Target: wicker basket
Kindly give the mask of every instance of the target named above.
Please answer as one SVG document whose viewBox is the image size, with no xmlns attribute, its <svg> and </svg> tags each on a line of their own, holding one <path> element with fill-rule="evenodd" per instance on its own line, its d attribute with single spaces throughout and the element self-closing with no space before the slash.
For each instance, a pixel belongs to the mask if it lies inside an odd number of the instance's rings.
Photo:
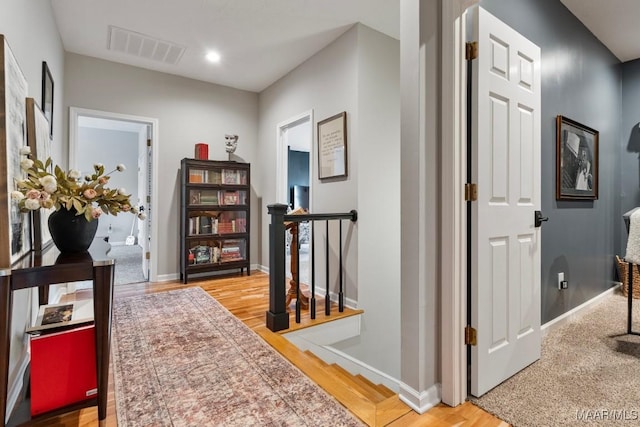
<svg viewBox="0 0 640 427">
<path fill-rule="evenodd" d="M 629 263 L 625 261 L 616 255 L 616 259 L 618 270 L 619 279 L 622 284 L 622 291 L 624 296 L 628 296 L 628 273 Z M 637 265 L 634 265 L 633 272 L 633 299 L 640 299 L 640 274 L 638 270 Z"/>
</svg>

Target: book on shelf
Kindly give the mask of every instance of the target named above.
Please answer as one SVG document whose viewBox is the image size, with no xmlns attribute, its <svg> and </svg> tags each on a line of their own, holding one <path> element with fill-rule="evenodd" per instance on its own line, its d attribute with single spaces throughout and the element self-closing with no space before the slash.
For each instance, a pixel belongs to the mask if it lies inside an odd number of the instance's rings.
<svg viewBox="0 0 640 427">
<path fill-rule="evenodd" d="M 42 305 L 39 309 L 38 315 L 34 325 L 26 329 L 26 333 L 37 334 L 45 332 L 53 332 L 71 326 L 93 323 L 93 299 L 87 299 L 67 303 Z"/>
<path fill-rule="evenodd" d="M 218 205 L 219 201 L 218 193 L 216 192 L 201 192 L 199 195 L 199 204 L 212 205 Z"/>
<path fill-rule="evenodd" d="M 221 172 L 216 170 L 213 170 L 209 172 L 208 183 L 213 184 L 222 184 L 222 176 Z"/>
<path fill-rule="evenodd" d="M 211 247 L 204 245 L 199 245 L 190 249 L 188 253 L 193 254 L 193 258 L 194 264 L 203 264 L 211 262 Z"/>
<path fill-rule="evenodd" d="M 202 170 L 190 169 L 189 172 L 189 183 L 201 183 L 206 182 L 205 175 L 206 175 L 206 171 Z"/>
<path fill-rule="evenodd" d="M 240 180 L 239 175 L 237 170 L 227 169 L 223 169 L 222 172 L 222 184 L 230 185 L 239 184 Z"/>
</svg>

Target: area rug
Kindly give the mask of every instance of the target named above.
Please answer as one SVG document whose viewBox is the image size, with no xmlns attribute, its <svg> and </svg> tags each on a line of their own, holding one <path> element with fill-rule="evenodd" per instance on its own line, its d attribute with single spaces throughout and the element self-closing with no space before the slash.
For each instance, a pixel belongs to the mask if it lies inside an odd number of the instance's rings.
<svg viewBox="0 0 640 427">
<path fill-rule="evenodd" d="M 283 357 L 203 290 L 197 287 L 126 298 L 114 301 L 112 354 L 118 427 L 147 426 L 361 426 L 360 421 Z"/>
<path fill-rule="evenodd" d="M 611 294 L 591 310 L 577 319 L 551 332 L 543 339 L 541 359 L 478 399 L 471 399 L 475 404 L 517 427 L 608 425 L 640 425 L 640 336 L 626 335 L 627 299 L 620 294 Z M 640 331 L 640 300 L 634 300 L 634 331 Z"/>
</svg>

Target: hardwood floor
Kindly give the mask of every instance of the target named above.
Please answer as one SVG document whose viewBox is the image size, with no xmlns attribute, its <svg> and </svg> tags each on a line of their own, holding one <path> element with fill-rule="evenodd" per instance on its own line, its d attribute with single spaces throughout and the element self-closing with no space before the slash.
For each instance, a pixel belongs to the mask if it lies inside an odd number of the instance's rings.
<svg viewBox="0 0 640 427">
<path fill-rule="evenodd" d="M 118 299 L 148 293 L 160 292 L 194 286 L 200 286 L 271 345 L 362 420 L 371 426 L 428 426 L 437 427 L 458 426 L 491 427 L 509 425 L 468 402 L 455 408 L 441 404 L 422 415 L 416 413 L 398 399 L 397 395 L 385 387 L 373 384 L 359 375 L 353 376 L 337 365 L 328 365 L 310 353 L 300 351 L 279 334 L 269 331 L 265 326 L 265 313 L 268 308 L 268 275 L 253 271 L 251 276 L 228 276 L 211 280 L 195 281 L 185 286 L 178 282 L 150 283 L 116 286 L 114 298 Z M 70 426 L 97 426 L 97 408 L 93 407 L 40 421 L 30 425 L 63 427 Z M 117 427 L 113 378 L 110 371 L 108 414 L 105 426 Z M 329 320 L 319 308 L 317 319 L 311 320 L 306 311 L 303 315 L 301 324 L 296 326 L 292 312 L 290 322 L 292 329 L 306 327 Z M 362 311 L 346 310 L 342 316 L 352 315 Z M 321 299 L 316 306 L 325 307 Z M 332 319 L 336 318 L 336 308 Z M 78 294 L 77 299 L 84 298 Z"/>
</svg>

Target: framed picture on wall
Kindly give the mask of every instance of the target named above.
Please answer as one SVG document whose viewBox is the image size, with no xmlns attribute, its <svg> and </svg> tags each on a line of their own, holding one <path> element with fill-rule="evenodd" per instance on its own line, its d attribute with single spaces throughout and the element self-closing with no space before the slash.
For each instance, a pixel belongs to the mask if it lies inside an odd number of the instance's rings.
<svg viewBox="0 0 640 427">
<path fill-rule="evenodd" d="M 54 86 L 54 82 L 46 61 L 42 61 L 42 66 L 42 110 L 49 124 L 49 137 L 53 139 L 53 120 Z"/>
<path fill-rule="evenodd" d="M 16 189 L 16 180 L 24 179 L 25 175 L 20 166 L 22 158 L 20 152 L 21 148 L 26 145 L 24 131 L 26 119 L 26 98 L 28 94 L 28 87 L 26 79 L 4 36 L 0 34 L 0 163 L 5 172 L 0 174 L 0 203 L 0 268 L 8 267 L 25 255 L 31 250 L 31 218 L 28 214 L 20 212 L 18 204 L 10 198 L 10 193 Z"/>
<path fill-rule="evenodd" d="M 557 145 L 556 162 L 556 200 L 593 200 L 598 199 L 598 176 L 599 172 L 598 155 L 599 132 L 566 117 L 559 115 L 556 120 Z"/>
<path fill-rule="evenodd" d="M 347 144 L 346 121 L 346 112 L 342 112 L 317 123 L 318 158 L 319 166 L 319 179 L 324 179 L 342 177 L 347 176 Z"/>
<path fill-rule="evenodd" d="M 50 126 L 43 112 L 33 98 L 26 98 L 26 124 L 27 142 L 31 150 L 33 157 L 37 158 L 44 162 L 51 156 Z M 48 226 L 48 219 L 53 210 L 50 209 L 38 209 L 33 212 L 33 249 L 39 251 L 45 248 L 52 243 L 52 238 Z"/>
</svg>

